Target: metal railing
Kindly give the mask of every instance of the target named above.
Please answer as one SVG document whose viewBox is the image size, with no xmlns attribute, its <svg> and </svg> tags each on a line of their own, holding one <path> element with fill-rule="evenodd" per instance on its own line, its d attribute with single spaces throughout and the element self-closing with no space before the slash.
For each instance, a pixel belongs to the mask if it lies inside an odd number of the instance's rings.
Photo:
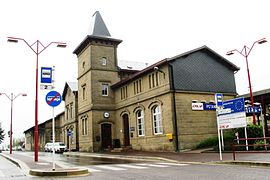
<svg viewBox="0 0 270 180">
<path fill-rule="evenodd" d="M 268 150 L 270 146 L 269 141 L 270 143 L 270 137 L 262 137 L 258 138 L 244 138 L 234 139 L 233 143 L 232 144 L 233 160 L 237 159 L 236 158 L 236 152 L 239 153 L 270 153 Z M 256 149 L 258 147 L 264 147 L 265 150 L 248 150 L 248 146 L 249 147 L 253 147 L 253 149 Z M 253 141 L 253 143 L 249 144 L 240 144 L 241 141 Z M 239 147 L 246 147 L 247 149 L 247 150 L 237 151 L 238 146 Z M 256 144 L 256 142 L 260 141 L 260 140 L 264 142 L 262 143 L 260 143 Z"/>
</svg>

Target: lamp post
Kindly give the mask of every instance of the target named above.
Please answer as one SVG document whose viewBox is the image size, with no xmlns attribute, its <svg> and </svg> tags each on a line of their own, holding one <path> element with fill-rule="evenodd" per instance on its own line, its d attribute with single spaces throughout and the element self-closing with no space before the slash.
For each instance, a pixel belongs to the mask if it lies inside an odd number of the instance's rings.
<svg viewBox="0 0 270 180">
<path fill-rule="evenodd" d="M 57 44 L 57 47 L 65 48 L 66 47 L 66 43 L 60 42 L 51 42 L 47 45 L 45 46 L 38 40 L 36 40 L 33 44 L 29 44 L 25 39 L 21 38 L 12 37 L 8 37 L 8 42 L 11 42 L 16 43 L 19 41 L 23 41 L 36 55 L 36 84 L 35 103 L 35 121 L 34 140 L 34 159 L 37 163 L 38 159 L 38 58 L 40 53 L 41 53 L 52 44 Z M 36 45 L 36 49 L 32 48 Z M 41 45 L 41 50 L 40 48 Z"/>
<path fill-rule="evenodd" d="M 19 93 L 19 94 L 14 96 L 14 95 L 12 92 L 10 96 L 9 96 L 5 93 L 0 93 L 0 95 L 5 95 L 11 102 L 11 115 L 10 130 L 10 154 L 12 154 L 12 133 L 13 135 L 12 127 L 13 111 L 13 102 L 17 97 L 21 95 L 23 96 L 27 96 L 27 94 L 23 93 Z"/>
<path fill-rule="evenodd" d="M 248 78 L 249 86 L 250 99 L 252 108 L 254 108 L 254 100 L 252 92 L 252 88 L 251 84 L 249 68 L 248 61 L 248 57 L 255 44 L 262 44 L 266 42 L 267 42 L 266 38 L 262 38 L 262 39 L 255 41 L 251 47 L 252 48 L 250 48 L 245 45 L 244 46 L 242 50 L 240 51 L 236 49 L 234 49 L 230 51 L 227 52 L 226 55 L 232 55 L 235 53 L 233 52 L 238 52 L 240 54 L 245 57 L 247 69 Z M 256 121 L 255 112 L 253 112 L 253 124 L 256 125 Z"/>
</svg>

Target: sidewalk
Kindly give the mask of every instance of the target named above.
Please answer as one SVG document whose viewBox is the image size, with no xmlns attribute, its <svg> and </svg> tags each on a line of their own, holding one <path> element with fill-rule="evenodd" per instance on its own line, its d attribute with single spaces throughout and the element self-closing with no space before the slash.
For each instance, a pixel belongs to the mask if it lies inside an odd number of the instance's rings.
<svg viewBox="0 0 270 180">
<path fill-rule="evenodd" d="M 236 164 L 252 166 L 259 166 L 270 167 L 270 153 L 236 153 L 236 161 L 233 161 L 232 153 L 222 153 L 223 160 L 221 162 L 219 158 L 219 153 L 211 152 L 203 152 L 196 150 L 198 151 L 179 152 L 181 153 L 171 152 L 152 152 L 132 151 L 116 153 L 107 152 L 105 153 L 98 153 L 76 152 L 68 152 L 64 153 L 65 155 L 84 156 L 98 157 L 107 158 L 126 159 L 145 160 L 159 160 L 172 162 L 177 163 L 208 164 Z M 19 166 L 23 170 L 26 175 L 38 175 L 36 174 L 30 173 L 34 171 L 39 173 L 38 176 L 54 176 L 54 174 L 49 174 L 52 172 L 63 172 L 65 173 L 60 176 L 79 175 L 75 173 L 68 174 L 68 172 L 71 172 L 75 169 L 70 169 L 56 165 L 55 171 L 52 171 L 52 163 L 44 160 L 40 157 L 38 162 L 34 162 L 34 157 L 27 156 L 22 153 L 14 153 L 11 155 L 7 152 L 2 152 L 0 154 Z M 88 170 L 87 172 L 83 172 L 88 175 Z"/>
</svg>

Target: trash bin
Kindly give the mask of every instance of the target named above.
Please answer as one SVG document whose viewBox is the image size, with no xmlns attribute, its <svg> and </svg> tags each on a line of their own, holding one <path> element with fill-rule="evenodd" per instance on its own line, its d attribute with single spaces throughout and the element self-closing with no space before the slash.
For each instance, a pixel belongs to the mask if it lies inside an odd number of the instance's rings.
<svg viewBox="0 0 270 180">
<path fill-rule="evenodd" d="M 120 139 L 113 139 L 113 148 L 120 148 L 121 147 L 120 144 Z"/>
</svg>

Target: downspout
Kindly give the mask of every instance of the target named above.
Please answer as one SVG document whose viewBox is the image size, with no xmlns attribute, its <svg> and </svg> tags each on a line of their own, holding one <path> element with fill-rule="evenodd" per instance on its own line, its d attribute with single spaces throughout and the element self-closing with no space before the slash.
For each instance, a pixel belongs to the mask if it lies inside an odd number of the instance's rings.
<svg viewBox="0 0 270 180">
<path fill-rule="evenodd" d="M 176 108 L 175 91 L 174 77 L 173 70 L 173 66 L 169 63 L 168 62 L 169 67 L 169 71 L 170 85 L 170 89 L 172 90 L 173 100 L 173 123 L 175 144 L 175 151 L 178 152 L 179 152 L 179 147 L 178 132 L 177 117 Z"/>
</svg>

